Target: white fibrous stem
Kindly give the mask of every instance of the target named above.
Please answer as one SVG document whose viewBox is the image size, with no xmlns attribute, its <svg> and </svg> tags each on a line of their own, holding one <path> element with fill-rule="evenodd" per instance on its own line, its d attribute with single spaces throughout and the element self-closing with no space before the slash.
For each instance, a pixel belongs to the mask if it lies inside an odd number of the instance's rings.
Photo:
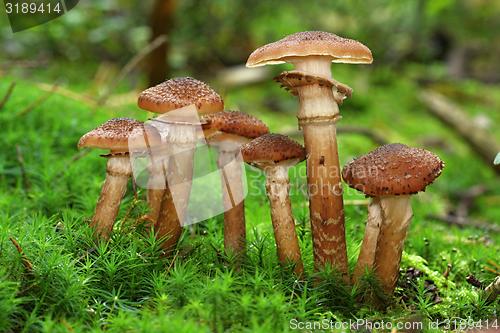
<svg viewBox="0 0 500 333">
<path fill-rule="evenodd" d="M 163 167 L 163 163 L 155 161 L 152 156 L 151 164 L 149 168 L 149 174 L 147 195 L 147 199 L 149 211 L 146 217 L 149 222 L 154 226 L 158 220 L 163 199 L 165 193 L 166 181 L 166 171 Z"/>
<path fill-rule="evenodd" d="M 412 211 L 410 203 L 410 196 L 405 195 L 399 196 L 386 196 L 380 197 L 380 206 L 383 219 L 380 227 L 380 231 L 375 258 L 375 272 L 381 283 L 384 290 L 388 293 L 392 293 L 396 285 L 399 274 L 400 263 L 405 240 L 412 216 Z"/>
<path fill-rule="evenodd" d="M 264 169 L 266 174 L 266 187 L 267 193 L 270 203 L 272 222 L 273 226 L 278 257 L 279 261 L 283 264 L 294 264 L 294 273 L 300 276 L 303 274 L 303 266 L 299 244 L 297 235 L 295 230 L 295 226 L 289 194 L 289 190 L 290 186 L 289 182 L 288 173 L 289 166 L 285 165 L 276 165 L 278 166 L 267 167 Z"/>
<path fill-rule="evenodd" d="M 176 245 L 181 233 L 186 216 L 192 184 L 194 156 L 198 136 L 197 127 L 192 125 L 183 125 L 173 124 L 168 126 L 165 139 L 168 153 L 167 164 L 168 168 L 167 177 L 168 188 L 165 192 L 160 213 L 155 228 L 158 238 L 162 238 L 167 240 L 161 245 L 164 249 L 169 250 Z"/>
<path fill-rule="evenodd" d="M 90 225 L 95 228 L 96 234 L 105 239 L 108 239 L 119 211 L 121 201 L 126 191 L 127 187 L 128 181 L 132 174 L 132 170 L 129 157 L 127 155 L 123 156 L 112 156 L 108 159 L 106 171 L 106 179 L 101 191 L 100 197 L 96 207 L 95 214 Z"/>
<path fill-rule="evenodd" d="M 361 247 L 356 266 L 353 275 L 353 282 L 358 282 L 359 280 L 365 272 L 370 271 L 374 269 L 376 249 L 380 231 L 380 226 L 382 223 L 382 215 L 379 198 L 374 198 L 368 207 L 368 215 L 364 237 Z"/>
<path fill-rule="evenodd" d="M 241 159 L 238 159 L 241 144 L 228 142 L 226 143 L 217 143 L 218 151 L 218 167 L 221 172 L 221 178 L 223 193 L 224 215 L 224 245 L 226 253 L 240 257 L 244 255 L 246 248 L 246 234 L 244 202 L 244 191 L 242 165 Z"/>
<path fill-rule="evenodd" d="M 297 87 L 300 109 L 298 114 L 299 124 L 303 129 L 305 147 L 307 154 L 307 174 L 309 190 L 311 228 L 312 228 L 315 264 L 316 269 L 320 269 L 326 265 L 330 265 L 343 275 L 344 279 L 348 281 L 348 266 L 345 234 L 343 202 L 335 123 L 339 113 L 339 109 L 334 97 L 333 90 L 327 87 L 313 84 L 305 86 Z M 332 78 L 330 69 L 331 61 L 330 57 L 303 57 L 289 60 L 298 70 L 328 79 Z"/>
</svg>

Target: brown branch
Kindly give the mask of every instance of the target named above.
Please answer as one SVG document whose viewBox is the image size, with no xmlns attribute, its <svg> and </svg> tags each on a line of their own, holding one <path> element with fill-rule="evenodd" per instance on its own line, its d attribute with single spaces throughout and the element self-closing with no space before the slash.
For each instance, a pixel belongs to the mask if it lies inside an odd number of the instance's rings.
<svg viewBox="0 0 500 333">
<path fill-rule="evenodd" d="M 59 95 L 70 98 L 76 101 L 81 102 L 91 107 L 95 107 L 97 104 L 95 100 L 88 96 L 75 92 L 63 87 L 51 85 L 44 83 L 39 83 L 35 85 L 42 90 L 49 92 L 53 92 Z"/>
<path fill-rule="evenodd" d="M 166 35 L 161 35 L 154 40 L 143 49 L 128 62 L 122 69 L 116 78 L 105 90 L 98 100 L 98 105 L 104 105 L 109 97 L 117 86 L 137 65 L 153 51 L 162 45 L 166 43 L 168 39 Z"/>
<path fill-rule="evenodd" d="M 451 225 L 457 226 L 462 228 L 465 227 L 471 227 L 485 230 L 490 231 L 496 233 L 500 232 L 500 227 L 492 223 L 488 223 L 483 221 L 474 220 L 452 215 L 444 216 L 436 215 L 430 214 L 432 215 L 427 215 L 427 218 L 439 221 Z"/>
<path fill-rule="evenodd" d="M 33 265 L 31 262 L 24 253 L 23 249 L 21 247 L 17 241 L 13 237 L 9 237 L 9 239 L 12 243 L 21 257 L 23 265 L 28 273 L 31 273 L 33 270 Z"/>
<path fill-rule="evenodd" d="M 10 98 L 14 89 L 16 85 L 16 82 L 12 82 L 9 86 L 6 93 L 0 102 L 0 109 L 2 109 L 6 104 Z"/>
<path fill-rule="evenodd" d="M 25 116 L 36 108 L 43 104 L 46 101 L 54 94 L 57 89 L 59 83 L 55 83 L 52 87 L 52 89 L 45 94 L 36 99 L 34 102 L 29 105 L 23 110 L 15 115 L 18 117 Z"/>
<path fill-rule="evenodd" d="M 443 95 L 429 90 L 425 90 L 418 96 L 425 106 L 426 105 L 429 112 L 451 128 L 469 145 L 471 149 L 479 155 L 487 165 L 493 169 L 498 174 L 500 174 L 500 165 L 493 165 L 493 161 L 500 150 L 500 146 L 495 138 L 489 134 L 483 129 L 477 126 L 461 108 Z"/>
</svg>

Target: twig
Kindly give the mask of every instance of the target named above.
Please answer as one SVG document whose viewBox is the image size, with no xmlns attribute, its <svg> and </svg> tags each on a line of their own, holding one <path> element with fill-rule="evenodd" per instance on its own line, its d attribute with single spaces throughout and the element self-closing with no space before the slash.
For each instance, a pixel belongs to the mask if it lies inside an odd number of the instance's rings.
<svg viewBox="0 0 500 333">
<path fill-rule="evenodd" d="M 497 276 L 494 281 L 485 288 L 485 292 L 487 293 L 487 300 L 488 302 L 492 302 L 496 300 L 496 299 L 500 294 L 500 276 Z"/>
<path fill-rule="evenodd" d="M 23 110 L 16 115 L 18 117 L 24 116 L 32 111 L 37 107 L 44 103 L 48 98 L 52 96 L 57 89 L 59 83 L 55 83 L 52 87 L 52 89 L 45 94 L 41 96 Z"/>
<path fill-rule="evenodd" d="M 166 271 L 167 275 L 169 273 L 173 266 L 180 252 L 181 251 L 177 250 L 176 253 L 172 259 Z"/>
<path fill-rule="evenodd" d="M 470 276 L 469 274 L 466 278 L 467 283 L 468 283 L 473 286 L 479 289 L 483 289 L 484 287 L 481 281 L 478 279 L 472 274 Z"/>
<path fill-rule="evenodd" d="M 388 140 L 383 136 L 381 134 L 370 129 L 365 127 L 351 126 L 340 126 L 337 128 L 337 132 L 343 134 L 341 133 L 350 134 L 358 134 L 366 137 L 373 141 L 375 143 L 379 145 L 383 145 L 388 143 Z"/>
<path fill-rule="evenodd" d="M 115 80 L 114 79 L 111 83 L 100 97 L 98 101 L 98 105 L 103 105 L 107 100 L 113 91 L 122 80 L 147 56 L 158 47 L 167 42 L 168 38 L 164 34 L 155 39 L 150 43 L 140 52 L 131 59 L 122 69 Z"/>
<path fill-rule="evenodd" d="M 462 217 L 450 215 L 446 216 L 435 215 L 431 214 L 432 215 L 427 215 L 427 218 L 439 221 L 446 223 L 450 225 L 454 225 L 460 227 L 470 227 L 487 230 L 495 233 L 500 232 L 500 227 L 494 224 L 481 221 L 474 220 L 468 219 Z"/>
<path fill-rule="evenodd" d="M 16 85 L 16 82 L 12 82 L 9 86 L 6 93 L 0 102 L 0 109 L 2 109 L 6 104 L 10 98 L 14 89 Z"/>
<path fill-rule="evenodd" d="M 21 247 L 17 241 L 13 237 L 9 237 L 9 239 L 12 243 L 20 255 L 22 260 L 23 265 L 28 273 L 31 273 L 33 270 L 33 265 L 31 262 L 24 253 L 23 249 Z"/>
<path fill-rule="evenodd" d="M 91 107 L 96 107 L 97 104 L 95 100 L 90 97 L 83 94 L 78 93 L 63 87 L 59 86 L 54 87 L 54 85 L 50 85 L 45 83 L 39 83 L 35 85 L 42 90 L 50 92 L 53 92 L 59 95 L 70 98 L 76 101 L 81 102 Z"/>
<path fill-rule="evenodd" d="M 19 145 L 16 145 L 16 150 L 17 158 L 19 165 L 21 173 L 22 180 L 24 192 L 28 193 L 31 187 L 31 184 L 27 175 L 24 158 L 22 152 L 22 151 Z"/>
<path fill-rule="evenodd" d="M 441 94 L 428 90 L 420 92 L 420 99 L 427 107 L 429 112 L 451 128 L 469 145 L 471 149 L 479 155 L 487 165 L 491 167 L 497 174 L 500 174 L 500 165 L 493 165 L 492 162 L 499 151 L 500 147 L 497 143 L 496 139 L 490 135 L 483 129 L 477 126 L 463 110 L 457 105 Z"/>
</svg>

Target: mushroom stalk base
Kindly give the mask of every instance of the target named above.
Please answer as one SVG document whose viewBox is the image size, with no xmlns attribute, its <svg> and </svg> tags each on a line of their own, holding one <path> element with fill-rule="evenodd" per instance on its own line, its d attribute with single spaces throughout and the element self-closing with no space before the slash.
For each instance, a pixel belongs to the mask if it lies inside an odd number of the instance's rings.
<svg viewBox="0 0 500 333">
<path fill-rule="evenodd" d="M 352 278 L 353 282 L 357 282 L 367 270 L 374 270 L 376 249 L 380 231 L 380 226 L 382 222 L 382 213 L 380 205 L 380 198 L 374 198 L 368 207 L 368 217 L 363 241 L 361 247 L 356 266 Z"/>
<path fill-rule="evenodd" d="M 147 200 L 149 208 L 149 211 L 145 218 L 147 220 L 151 223 L 151 227 L 155 225 L 159 217 L 161 209 L 163 199 L 165 194 L 165 189 L 160 185 L 166 186 L 166 171 L 163 167 L 163 163 L 154 161 L 152 161 L 152 165 L 150 167 L 150 176 L 148 183 Z"/>
<path fill-rule="evenodd" d="M 289 188 L 288 167 L 281 166 L 266 168 L 266 187 L 267 193 L 270 203 L 272 221 L 277 249 L 278 259 L 283 264 L 294 263 L 294 272 L 300 277 L 303 273 L 303 266 L 298 239 L 295 229 L 295 225 L 292 213 L 291 203 L 289 197 Z"/>
<path fill-rule="evenodd" d="M 244 256 L 246 249 L 246 230 L 245 219 L 244 196 L 242 164 L 237 161 L 236 157 L 239 152 L 239 147 L 237 151 L 219 149 L 218 162 L 218 166 L 221 171 L 221 176 L 224 210 L 224 247 L 227 254 L 234 255 L 238 257 Z"/>
<path fill-rule="evenodd" d="M 195 142 L 171 143 L 169 151 L 168 172 L 167 176 L 168 188 L 165 193 L 160 212 L 155 228 L 158 238 L 168 237 L 162 244 L 162 248 L 169 251 L 177 244 L 182 232 L 182 224 L 185 220 L 185 216 L 188 207 L 193 175 L 193 167 L 196 144 Z"/>
<path fill-rule="evenodd" d="M 388 196 L 380 197 L 380 204 L 383 220 L 381 226 L 380 233 L 375 256 L 375 272 L 381 283 L 384 290 L 388 293 L 392 293 L 396 285 L 399 275 L 400 264 L 404 243 L 412 216 L 412 211 L 410 203 L 410 198 L 407 194 L 402 196 Z"/>
<path fill-rule="evenodd" d="M 342 190 L 336 135 L 335 119 L 339 113 L 338 106 L 335 101 L 332 89 L 315 85 L 298 87 L 300 107 L 298 116 L 300 125 L 303 129 L 305 148 L 307 152 L 307 172 L 310 207 L 310 216 L 313 239 L 315 268 L 320 269 L 326 265 L 330 265 L 342 274 L 345 280 L 348 281 L 348 264 L 346 247 Z M 325 74 L 330 73 L 329 66 L 327 71 L 322 66 L 322 71 L 315 70 L 315 74 Z M 301 70 L 309 68 L 302 66 L 296 66 Z"/>
<path fill-rule="evenodd" d="M 108 239 L 119 211 L 121 201 L 126 191 L 129 178 L 131 177 L 132 171 L 129 158 L 128 156 L 112 156 L 108 159 L 106 171 L 106 179 L 101 191 L 101 194 L 96 206 L 95 214 L 90 225 L 95 229 L 95 233 L 102 238 Z"/>
</svg>

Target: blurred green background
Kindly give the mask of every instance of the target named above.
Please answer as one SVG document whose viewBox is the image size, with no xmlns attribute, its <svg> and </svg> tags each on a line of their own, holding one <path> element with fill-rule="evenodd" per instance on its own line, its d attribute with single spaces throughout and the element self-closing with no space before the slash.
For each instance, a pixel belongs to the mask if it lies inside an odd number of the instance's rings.
<svg viewBox="0 0 500 333">
<path fill-rule="evenodd" d="M 486 284 L 498 274 L 500 210 L 500 169 L 492 164 L 500 145 L 500 1 L 489 0 L 428 0 L 394 1 L 384 0 L 294 1 L 192 0 L 178 1 L 86 0 L 59 19 L 13 35 L 6 14 L 0 13 L 0 294 L 0 329 L 55 332 L 56 327 L 97 327 L 118 331 L 129 327 L 154 329 L 169 324 L 189 332 L 202 327 L 211 331 L 257 331 L 286 331 L 289 318 L 307 319 L 364 317 L 397 320 L 414 316 L 431 320 L 457 316 L 485 319 L 498 315 L 498 305 L 485 304 L 478 291 L 465 282 L 466 275 L 473 274 Z M 344 295 L 332 286 L 320 289 L 299 285 L 277 273 L 269 211 L 262 189 L 250 188 L 247 213 L 251 267 L 236 277 L 221 258 L 222 247 L 221 216 L 195 226 L 196 239 L 184 236 L 179 256 L 172 260 L 159 257 L 150 240 L 140 232 L 128 235 L 145 209 L 130 190 L 124 199 L 117 229 L 116 238 L 92 252 L 92 234 L 85 225 L 92 215 L 104 176 L 105 162 L 96 152 L 76 151 L 78 137 L 110 118 L 128 116 L 143 120 L 154 116 L 138 109 L 135 101 L 140 90 L 171 77 L 188 75 L 206 81 L 224 96 L 227 109 L 246 111 L 264 120 L 273 132 L 285 133 L 300 141 L 295 115 L 298 107 L 296 99 L 271 80 L 274 76 L 291 67 L 284 65 L 245 70 L 246 57 L 256 48 L 296 31 L 323 30 L 359 40 L 373 50 L 373 65 L 331 65 L 334 78 L 354 88 L 353 96 L 342 104 L 339 126 L 339 150 L 342 165 L 384 143 L 399 142 L 432 150 L 446 162 L 446 170 L 427 191 L 413 198 L 415 215 L 405 249 L 402 271 L 415 266 L 426 273 L 415 291 L 400 285 L 397 306 L 385 314 L 336 299 Z M 354 266 L 366 216 L 366 197 L 346 188 L 346 221 L 350 263 Z M 292 187 L 293 204 L 306 270 L 313 271 L 306 199 Z M 8 240 L 13 235 L 36 266 L 34 276 L 26 276 L 16 251 Z M 441 304 L 434 304 L 423 284 L 425 279 L 433 279 L 440 289 Z M 293 184 L 302 184 L 304 179 L 303 163 L 293 175 Z M 446 278 L 442 277 L 449 264 L 453 267 Z M 157 311 L 170 318 L 157 319 Z M 138 198 L 144 198 L 145 192 L 139 189 Z"/>
</svg>

